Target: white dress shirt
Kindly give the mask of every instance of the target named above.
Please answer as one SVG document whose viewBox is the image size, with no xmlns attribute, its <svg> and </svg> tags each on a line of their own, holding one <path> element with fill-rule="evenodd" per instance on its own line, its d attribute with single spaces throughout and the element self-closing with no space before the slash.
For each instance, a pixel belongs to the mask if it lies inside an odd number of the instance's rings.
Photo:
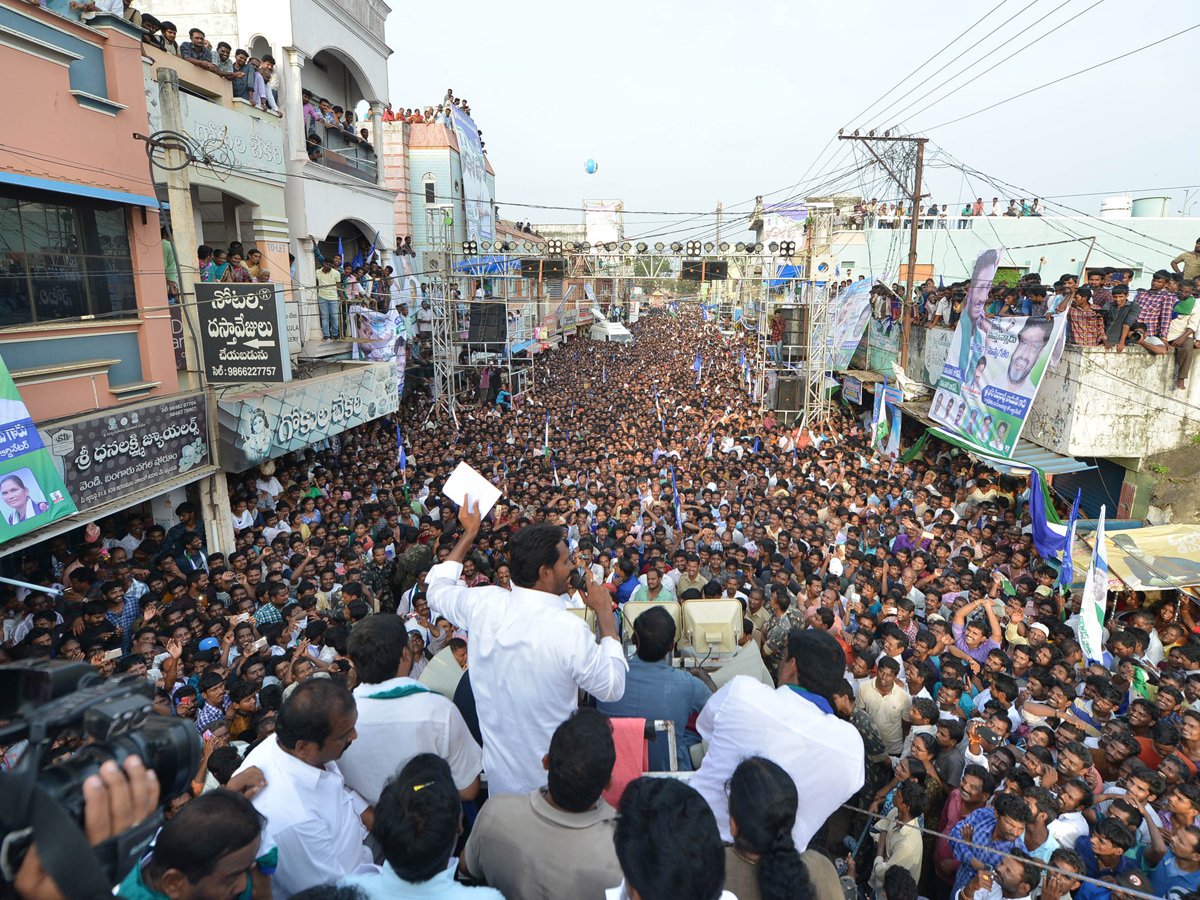
<svg viewBox="0 0 1200 900">
<path fill-rule="evenodd" d="M 835 810 L 863 786 L 865 771 L 863 741 L 854 726 L 821 709 L 816 703 L 785 685 L 774 690 L 751 676 L 736 676 L 708 700 L 697 720 L 697 731 L 710 744 L 702 764 L 689 782 L 712 807 L 724 842 L 732 842 L 725 786 L 740 762 L 757 755 L 777 763 L 793 778 L 802 801 L 792 832 L 797 851 L 803 852 L 818 829 Z"/>
<path fill-rule="evenodd" d="M 483 762 L 491 793 L 527 794 L 546 783 L 542 760 L 555 730 L 578 706 L 577 689 L 583 689 L 600 701 L 615 701 L 623 697 L 628 666 L 619 641 L 606 637 L 598 644 L 582 619 L 567 611 L 562 597 L 512 584 L 511 592 L 496 586 L 468 588 L 458 583 L 462 565 L 450 560 L 434 566 L 427 577 L 429 607 L 469 633 L 470 675 L 483 743 Z"/>
<path fill-rule="evenodd" d="M 424 688 L 410 677 L 398 677 L 376 684 L 360 684 L 353 691 L 359 716 L 356 725 L 357 736 L 338 763 L 346 784 L 373 805 L 377 803 L 385 783 L 417 754 L 432 753 L 444 758 L 449 764 L 456 788 L 462 790 L 470 786 L 480 774 L 482 767 L 482 751 L 472 736 L 456 706 L 446 697 Z M 371 696 L 407 688 L 417 690 L 402 696 L 374 700 Z"/>
<path fill-rule="evenodd" d="M 379 871 L 373 865 L 372 852 L 363 845 L 368 833 L 359 816 L 370 804 L 346 786 L 336 761 L 328 763 L 322 768 L 311 766 L 281 749 L 272 734 L 246 756 L 238 772 L 254 766 L 260 768 L 267 785 L 252 801 L 254 806 L 267 820 L 263 833 L 263 847 L 278 846 L 278 867 L 271 879 L 274 900 L 285 900 L 293 894 L 312 887 L 328 883 L 358 871 Z"/>
</svg>

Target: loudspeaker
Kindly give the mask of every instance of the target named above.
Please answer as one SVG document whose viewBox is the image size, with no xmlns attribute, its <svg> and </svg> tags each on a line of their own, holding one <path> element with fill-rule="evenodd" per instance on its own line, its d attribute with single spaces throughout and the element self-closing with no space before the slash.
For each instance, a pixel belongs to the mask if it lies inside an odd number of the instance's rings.
<svg viewBox="0 0 1200 900">
<path fill-rule="evenodd" d="M 477 303 L 471 305 L 470 322 L 468 338 L 468 343 L 504 343 L 507 337 L 506 320 L 507 312 L 505 303 Z"/>
<path fill-rule="evenodd" d="M 778 384 L 776 409 L 784 411 L 798 411 L 800 407 L 800 385 L 799 378 L 780 378 Z"/>
<path fill-rule="evenodd" d="M 703 280 L 708 281 L 727 279 L 728 262 L 722 260 L 714 260 L 686 259 L 682 261 L 680 280 L 697 281 Z"/>
<path fill-rule="evenodd" d="M 562 280 L 565 276 L 564 260 L 560 258 L 529 258 L 520 260 L 521 277 L 531 279 L 554 280 Z"/>
<path fill-rule="evenodd" d="M 807 321 L 808 309 L 803 307 L 787 308 L 782 310 L 785 323 L 783 339 L 783 344 L 787 346 L 798 346 L 805 343 L 807 328 Z"/>
</svg>

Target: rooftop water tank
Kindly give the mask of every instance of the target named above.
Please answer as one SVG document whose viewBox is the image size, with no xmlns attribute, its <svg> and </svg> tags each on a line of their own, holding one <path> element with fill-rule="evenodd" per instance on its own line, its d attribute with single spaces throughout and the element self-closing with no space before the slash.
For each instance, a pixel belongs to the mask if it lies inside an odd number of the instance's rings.
<svg viewBox="0 0 1200 900">
<path fill-rule="evenodd" d="M 1132 216 L 1137 218 L 1148 217 L 1167 217 L 1169 213 L 1169 197 L 1148 197 L 1132 200 Z"/>
<path fill-rule="evenodd" d="M 1132 201 L 1130 195 L 1124 195 L 1108 198 L 1102 201 L 1101 206 L 1100 217 L 1105 218 L 1126 218 L 1130 217 L 1132 209 Z"/>
</svg>

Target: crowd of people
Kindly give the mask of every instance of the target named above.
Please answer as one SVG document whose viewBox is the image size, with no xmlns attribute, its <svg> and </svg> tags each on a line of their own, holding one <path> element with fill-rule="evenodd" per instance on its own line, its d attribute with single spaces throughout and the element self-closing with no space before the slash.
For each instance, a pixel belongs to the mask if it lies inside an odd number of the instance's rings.
<svg viewBox="0 0 1200 900">
<path fill-rule="evenodd" d="M 215 554 L 194 506 L 182 504 L 169 531 L 137 515 L 91 524 L 76 546 L 61 536 L 19 559 L 21 590 L 5 585 L 4 655 L 16 659 L 58 658 L 90 663 L 102 677 L 135 676 L 156 684 L 155 712 L 194 722 L 205 760 L 189 792 L 167 799 L 169 822 L 118 893 L 131 898 L 199 898 L 206 879 L 222 877 L 221 895 L 328 900 L 423 897 L 730 898 L 1009 900 L 1119 900 L 1144 895 L 1194 898 L 1200 888 L 1200 644 L 1191 601 L 1174 591 L 1112 593 L 1102 660 L 1084 659 L 1077 635 L 1080 600 L 1034 545 L 1026 485 L 931 439 L 909 463 L 874 454 L 861 408 L 843 405 L 812 426 L 785 425 L 747 396 L 739 360 L 747 338 L 723 334 L 682 305 L 678 316 L 650 312 L 634 325 L 631 345 L 575 341 L 539 356 L 531 389 L 510 406 L 460 407 L 457 425 L 427 414 L 426 399 L 410 397 L 396 422 L 375 421 L 229 479 L 236 549 Z M 722 597 L 742 604 L 738 660 L 754 662 L 760 677 L 678 667 L 675 623 L 660 605 L 625 621 L 620 611 L 632 600 L 691 602 Z M 488 514 L 442 490 L 456 464 L 466 461 L 502 492 Z M 655 740 L 642 764 L 642 734 L 624 729 L 629 719 L 672 720 L 678 744 L 674 759 Z M 429 689 L 427 675 L 453 667 L 458 685 L 450 697 Z M 65 733 L 60 751 L 81 747 L 82 734 Z M 106 779 L 112 792 L 125 784 L 115 766 Z M 398 425 L 408 465 L 399 468 Z"/>
<path fill-rule="evenodd" d="M 1011 217 L 1042 217 L 1045 213 L 1039 199 L 1007 200 L 1007 207 L 1000 198 L 996 197 L 987 205 L 981 197 L 965 204 L 960 211 L 953 212 L 948 204 L 931 203 L 917 208 L 917 228 L 948 229 L 951 218 L 955 219 L 954 229 L 970 229 L 972 217 L 992 216 Z M 853 230 L 872 229 L 897 229 L 910 227 L 913 214 L 913 204 L 900 201 L 881 201 L 874 197 L 869 201 L 858 201 L 852 208 L 838 209 L 836 216 L 836 225 Z"/>
</svg>

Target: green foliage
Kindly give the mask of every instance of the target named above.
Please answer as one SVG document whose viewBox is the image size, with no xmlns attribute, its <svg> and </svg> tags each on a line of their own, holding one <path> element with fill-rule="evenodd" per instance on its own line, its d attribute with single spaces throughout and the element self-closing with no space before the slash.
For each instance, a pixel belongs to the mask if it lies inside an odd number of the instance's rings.
<svg viewBox="0 0 1200 900">
<path fill-rule="evenodd" d="M 1160 475 L 1164 475 L 1168 474 L 1169 470 L 1167 466 L 1159 464 L 1152 464 L 1149 469 L 1156 474 Z M 1192 443 L 1196 443 L 1195 439 Z"/>
<path fill-rule="evenodd" d="M 1009 287 L 1017 284 L 1020 280 L 1021 274 L 1016 268 L 1010 267 L 1000 267 L 996 270 L 992 285 Z"/>
</svg>

